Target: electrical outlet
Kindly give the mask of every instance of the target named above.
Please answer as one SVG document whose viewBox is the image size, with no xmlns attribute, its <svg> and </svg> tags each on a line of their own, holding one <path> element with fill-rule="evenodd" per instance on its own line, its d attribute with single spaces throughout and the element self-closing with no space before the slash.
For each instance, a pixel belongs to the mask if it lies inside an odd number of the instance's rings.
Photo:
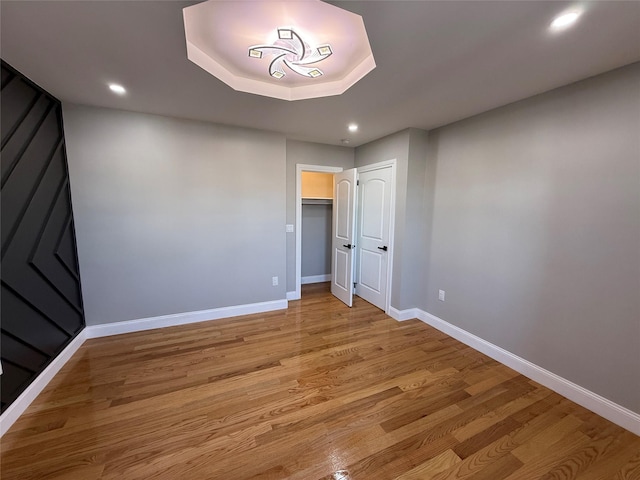
<svg viewBox="0 0 640 480">
<path fill-rule="evenodd" d="M 278 286 L 279 283 L 278 278 L 279 277 L 275 276 L 273 277 L 272 278 L 272 286 Z"/>
<path fill-rule="evenodd" d="M 438 297 L 439 300 L 444 302 L 445 300 L 445 291 L 443 290 L 439 290 Z"/>
</svg>

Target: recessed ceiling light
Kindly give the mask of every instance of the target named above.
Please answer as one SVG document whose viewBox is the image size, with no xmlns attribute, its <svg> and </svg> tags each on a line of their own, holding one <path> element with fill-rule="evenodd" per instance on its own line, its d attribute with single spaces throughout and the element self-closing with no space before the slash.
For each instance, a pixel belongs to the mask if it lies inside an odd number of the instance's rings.
<svg viewBox="0 0 640 480">
<path fill-rule="evenodd" d="M 109 84 L 109 89 L 115 93 L 121 95 L 122 95 L 126 93 L 126 89 L 121 85 L 117 84 Z"/>
<path fill-rule="evenodd" d="M 560 15 L 555 18 L 550 25 L 550 30 L 562 30 L 567 28 L 573 25 L 578 19 L 581 15 L 583 11 L 577 10 L 571 10 Z"/>
<path fill-rule="evenodd" d="M 356 132 L 358 129 L 358 125 L 354 124 L 350 124 L 349 126 L 348 124 L 348 130 L 351 132 Z"/>
</svg>

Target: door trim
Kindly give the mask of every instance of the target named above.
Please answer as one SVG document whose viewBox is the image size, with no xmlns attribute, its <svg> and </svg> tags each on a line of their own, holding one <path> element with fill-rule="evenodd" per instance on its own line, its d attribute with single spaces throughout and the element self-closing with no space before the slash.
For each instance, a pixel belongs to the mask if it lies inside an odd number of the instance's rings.
<svg viewBox="0 0 640 480">
<path fill-rule="evenodd" d="M 362 173 L 381 169 L 391 167 L 391 200 L 389 226 L 389 238 L 388 263 L 387 270 L 387 287 L 385 303 L 385 314 L 390 315 L 391 309 L 391 299 L 393 272 L 395 224 L 396 188 L 396 169 L 397 162 L 396 158 L 362 166 L 357 168 L 358 176 Z M 359 272 L 360 252 L 360 246 L 356 245 L 356 272 Z M 356 239 L 359 235 L 359 231 L 356 231 Z M 359 278 L 354 281 L 359 285 Z M 359 204 L 355 209 L 359 209 Z M 357 294 L 357 286 L 356 288 L 356 296 Z"/>
<path fill-rule="evenodd" d="M 288 296 L 288 300 L 297 300 L 301 298 L 301 254 L 302 204 L 301 185 L 302 171 L 328 173 L 339 173 L 345 170 L 341 167 L 336 167 L 316 165 L 300 164 L 296 164 L 296 199 L 295 234 L 295 240 L 296 244 L 295 251 L 295 269 L 296 273 L 295 284 L 295 290 L 292 296 Z"/>
</svg>

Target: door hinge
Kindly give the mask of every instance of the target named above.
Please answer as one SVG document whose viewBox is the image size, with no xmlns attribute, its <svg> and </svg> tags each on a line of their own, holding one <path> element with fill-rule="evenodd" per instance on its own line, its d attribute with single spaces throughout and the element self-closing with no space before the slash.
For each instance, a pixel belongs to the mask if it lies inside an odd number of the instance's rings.
<svg viewBox="0 0 640 480">
<path fill-rule="evenodd" d="M 359 180 L 357 180 L 356 185 L 359 186 Z"/>
</svg>

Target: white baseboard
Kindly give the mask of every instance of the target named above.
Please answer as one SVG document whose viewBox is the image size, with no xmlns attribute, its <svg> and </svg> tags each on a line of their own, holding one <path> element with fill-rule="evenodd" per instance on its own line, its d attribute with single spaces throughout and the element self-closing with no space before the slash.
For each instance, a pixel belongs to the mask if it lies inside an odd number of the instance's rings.
<svg viewBox="0 0 640 480">
<path fill-rule="evenodd" d="M 391 306 L 390 306 L 388 315 L 398 321 L 406 321 L 406 320 L 418 318 L 418 309 L 415 308 L 403 310 L 399 310 Z"/>
<path fill-rule="evenodd" d="M 308 284 L 326 282 L 331 281 L 331 274 L 327 274 L 323 275 L 318 275 L 301 277 L 301 284 Z"/>
<path fill-rule="evenodd" d="M 640 415 L 570 381 L 485 340 L 420 309 L 400 310 L 390 307 L 390 316 L 399 321 L 416 318 L 446 334 L 479 351 L 539 383 L 635 434 L 640 436 Z"/>
<path fill-rule="evenodd" d="M 242 305 L 217 308 L 213 309 L 175 314 L 124 321 L 106 324 L 87 326 L 85 330 L 86 334 L 86 338 L 95 338 L 154 329 L 220 319 L 284 309 L 288 309 L 288 304 L 286 299 Z"/>
<path fill-rule="evenodd" d="M 4 435 L 13 424 L 49 383 L 57 373 L 83 344 L 86 338 L 85 330 L 82 330 L 58 356 L 54 358 L 51 362 L 7 409 L 0 415 L 0 438 Z"/>
<path fill-rule="evenodd" d="M 300 292 L 298 291 L 291 291 L 286 293 L 286 298 L 288 301 L 299 300 L 300 300 L 301 296 Z"/>
</svg>

